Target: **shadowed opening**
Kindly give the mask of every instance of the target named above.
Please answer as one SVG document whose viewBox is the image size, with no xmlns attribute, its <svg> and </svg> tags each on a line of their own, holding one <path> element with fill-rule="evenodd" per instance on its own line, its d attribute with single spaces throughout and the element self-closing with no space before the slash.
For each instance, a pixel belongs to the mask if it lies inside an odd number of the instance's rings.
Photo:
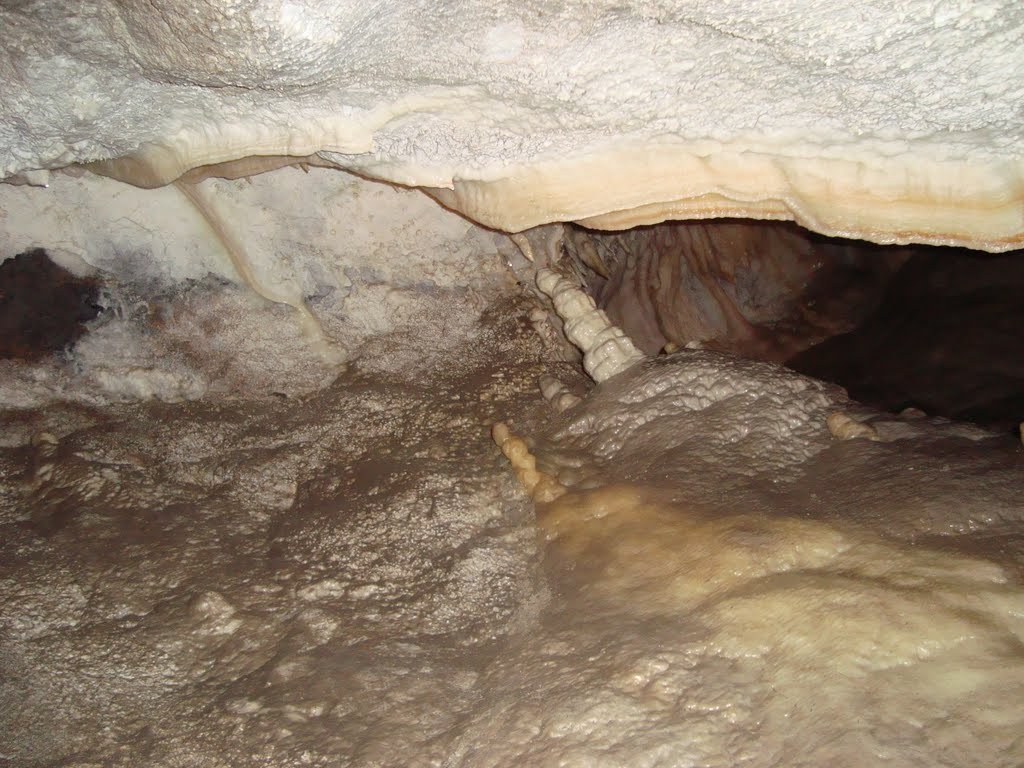
<svg viewBox="0 0 1024 768">
<path fill-rule="evenodd" d="M 20 254 L 0 264 L 0 359 L 34 360 L 59 351 L 71 345 L 86 332 L 85 323 L 98 315 L 101 309 L 97 304 L 98 286 L 94 280 L 77 277 L 51 260 L 44 249 L 36 248 Z"/>
<path fill-rule="evenodd" d="M 929 414 L 969 421 L 1007 432 L 1024 420 L 1024 301 L 1024 263 L 1019 252 L 995 255 L 955 248 L 923 246 L 888 246 L 821 236 L 789 223 L 729 219 L 673 222 L 608 234 L 573 226 L 565 247 L 594 298 L 647 354 L 693 345 L 730 352 L 749 358 L 785 363 L 799 372 L 842 385 L 857 400 L 894 412 L 913 406 Z"/>
</svg>

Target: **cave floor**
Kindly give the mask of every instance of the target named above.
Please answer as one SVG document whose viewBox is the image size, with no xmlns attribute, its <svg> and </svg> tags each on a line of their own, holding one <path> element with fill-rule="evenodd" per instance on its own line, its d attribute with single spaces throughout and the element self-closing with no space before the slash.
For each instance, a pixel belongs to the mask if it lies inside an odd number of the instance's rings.
<svg viewBox="0 0 1024 768">
<path fill-rule="evenodd" d="M 529 506 L 489 437 L 489 425 L 510 413 L 540 412 L 536 376 L 553 369 L 519 307 L 495 307 L 446 364 L 423 375 L 385 369 L 387 349 L 364 369 L 356 362 L 328 388 L 307 395 L 100 406 L 69 405 L 3 413 L 8 444 L 0 453 L 2 487 L 0 765 L 438 765 L 448 749 L 445 735 L 476 707 L 478 676 L 498 651 L 528 626 L 545 599 L 535 571 L 537 548 Z"/>
<path fill-rule="evenodd" d="M 437 331 L 436 325 L 381 338 L 330 385 L 301 394 L 271 391 L 174 403 L 62 404 L 3 412 L 4 446 L 0 451 L 0 763 L 13 766 L 545 766 L 549 765 L 752 766 L 892 765 L 1017 766 L 1024 760 L 1019 702 L 1024 692 L 1024 588 L 1014 567 L 1021 564 L 1020 445 L 957 427 L 879 418 L 880 441 L 834 441 L 823 422 L 844 401 L 835 389 L 768 365 L 698 351 L 647 361 L 597 388 L 577 407 L 555 417 L 537 393 L 537 376 L 553 373 L 582 394 L 583 375 L 532 332 L 526 300 L 507 297 L 488 304 L 435 363 L 408 366 L 408 353 Z M 533 508 L 488 434 L 496 419 L 529 437 L 543 465 L 573 489 L 557 505 Z"/>
</svg>

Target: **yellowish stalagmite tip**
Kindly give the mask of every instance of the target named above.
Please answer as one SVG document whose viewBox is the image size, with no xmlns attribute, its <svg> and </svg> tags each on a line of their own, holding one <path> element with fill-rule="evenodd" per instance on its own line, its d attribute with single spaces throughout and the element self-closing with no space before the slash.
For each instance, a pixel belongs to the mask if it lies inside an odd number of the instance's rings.
<svg viewBox="0 0 1024 768">
<path fill-rule="evenodd" d="M 520 483 L 529 494 L 535 503 L 548 503 L 555 500 L 565 494 L 567 490 L 556 478 L 536 468 L 536 460 L 524 440 L 513 435 L 505 422 L 497 422 L 492 427 L 492 438 L 508 459 L 518 478 Z"/>
</svg>

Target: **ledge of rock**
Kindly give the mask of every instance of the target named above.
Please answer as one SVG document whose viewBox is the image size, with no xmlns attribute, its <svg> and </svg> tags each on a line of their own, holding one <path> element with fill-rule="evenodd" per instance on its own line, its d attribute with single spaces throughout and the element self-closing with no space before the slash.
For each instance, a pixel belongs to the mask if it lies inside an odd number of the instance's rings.
<svg viewBox="0 0 1024 768">
<path fill-rule="evenodd" d="M 618 229 L 670 219 L 733 216 L 794 220 L 820 233 L 888 242 L 925 242 L 1005 252 L 1024 243 L 1024 158 L 1019 104 L 1024 103 L 1024 11 L 1015 2 L 991 0 L 955 7 L 911 0 L 886 4 L 835 1 L 812 8 L 787 0 L 757 4 L 723 0 L 705 4 L 639 3 L 602 7 L 581 1 L 504 4 L 471 0 L 374 5 L 352 2 L 98 0 L 72 8 L 52 0 L 40 0 L 0 9 L 6 44 L 0 55 L 0 178 L 40 183 L 40 172 L 78 164 L 141 186 L 161 186 L 185 174 L 246 175 L 289 163 L 329 164 L 392 183 L 426 188 L 443 203 L 488 226 L 513 232 L 550 221 L 576 220 L 592 228 Z"/>
</svg>

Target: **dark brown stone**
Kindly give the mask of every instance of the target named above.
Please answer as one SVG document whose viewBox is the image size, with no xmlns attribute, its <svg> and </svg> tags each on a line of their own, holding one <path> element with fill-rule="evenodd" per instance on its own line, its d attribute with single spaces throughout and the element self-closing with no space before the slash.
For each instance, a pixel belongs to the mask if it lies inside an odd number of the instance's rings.
<svg viewBox="0 0 1024 768">
<path fill-rule="evenodd" d="M 0 264 L 0 359 L 34 360 L 59 351 L 71 345 L 86 331 L 84 323 L 96 317 L 101 309 L 97 304 L 98 285 L 93 279 L 77 277 L 51 260 L 43 249 L 37 248 L 25 252 Z"/>
</svg>

